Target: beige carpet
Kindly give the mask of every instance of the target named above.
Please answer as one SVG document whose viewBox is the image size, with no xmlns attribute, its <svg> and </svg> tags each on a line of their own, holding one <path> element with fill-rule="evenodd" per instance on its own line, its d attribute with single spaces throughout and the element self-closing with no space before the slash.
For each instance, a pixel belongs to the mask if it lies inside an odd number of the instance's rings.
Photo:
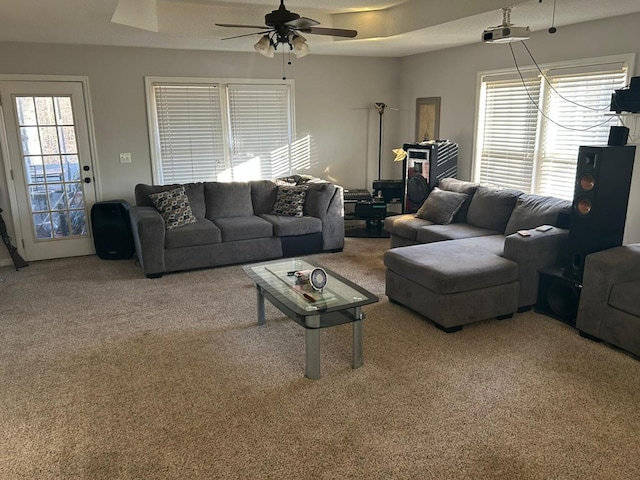
<svg viewBox="0 0 640 480">
<path fill-rule="evenodd" d="M 238 266 L 167 275 L 157 280 L 147 280 L 134 261 L 103 261 L 94 256 L 33 263 L 18 273 L 7 267 L 0 268 L 0 479 L 496 479 L 640 479 L 640 362 L 613 348 L 584 339 L 571 327 L 531 311 L 508 320 L 479 322 L 453 334 L 444 334 L 428 321 L 386 299 L 381 257 L 390 240 L 348 238 L 344 252 L 312 257 L 380 296 L 380 302 L 365 308 L 364 367 L 351 370 L 351 326 L 347 325 L 321 331 L 322 380 L 304 379 L 304 330 L 268 305 L 266 327 L 257 327 L 255 290 Z"/>
</svg>

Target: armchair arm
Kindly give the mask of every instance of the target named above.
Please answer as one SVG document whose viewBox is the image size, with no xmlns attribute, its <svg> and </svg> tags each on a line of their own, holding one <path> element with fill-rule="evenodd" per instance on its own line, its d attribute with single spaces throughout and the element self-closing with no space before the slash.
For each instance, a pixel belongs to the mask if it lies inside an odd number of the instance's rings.
<svg viewBox="0 0 640 480">
<path fill-rule="evenodd" d="M 506 237 L 504 246 L 503 257 L 518 263 L 520 288 L 519 307 L 530 306 L 537 302 L 539 274 L 540 269 L 560 264 L 566 252 L 568 237 L 568 230 L 554 227 L 550 231 L 542 232 L 533 229 L 529 230 L 530 236 L 525 238 L 516 233 Z"/>
<path fill-rule="evenodd" d="M 148 276 L 162 273 L 165 271 L 164 258 L 165 234 L 165 224 L 163 219 L 159 212 L 153 207 L 139 206 L 131 207 L 129 212 L 130 216 L 133 237 L 138 259 L 140 262 L 144 273 Z"/>
</svg>

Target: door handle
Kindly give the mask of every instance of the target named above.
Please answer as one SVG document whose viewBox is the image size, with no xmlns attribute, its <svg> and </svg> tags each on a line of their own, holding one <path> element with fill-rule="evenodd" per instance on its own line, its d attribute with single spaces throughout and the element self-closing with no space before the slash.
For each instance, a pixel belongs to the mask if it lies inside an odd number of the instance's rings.
<svg viewBox="0 0 640 480">
<path fill-rule="evenodd" d="M 91 183 L 91 181 L 92 181 L 90 177 L 85 177 L 84 180 L 85 183 Z"/>
</svg>

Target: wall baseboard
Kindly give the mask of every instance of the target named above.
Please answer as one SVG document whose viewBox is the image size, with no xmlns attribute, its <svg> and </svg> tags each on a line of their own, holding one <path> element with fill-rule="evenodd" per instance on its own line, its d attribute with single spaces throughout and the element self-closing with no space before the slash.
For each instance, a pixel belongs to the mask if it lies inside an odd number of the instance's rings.
<svg viewBox="0 0 640 480">
<path fill-rule="evenodd" d="M 12 260 L 10 259 L 0 259 L 0 267 L 13 265 Z"/>
</svg>

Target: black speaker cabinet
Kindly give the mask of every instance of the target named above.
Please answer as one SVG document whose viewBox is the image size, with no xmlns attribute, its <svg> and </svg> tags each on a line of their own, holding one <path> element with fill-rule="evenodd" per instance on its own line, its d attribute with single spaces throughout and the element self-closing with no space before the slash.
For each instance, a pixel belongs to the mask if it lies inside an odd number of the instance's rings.
<svg viewBox="0 0 640 480">
<path fill-rule="evenodd" d="M 575 326 L 580 298 L 582 285 L 574 280 L 563 275 L 561 267 L 557 267 L 540 270 L 539 275 L 538 296 L 535 310 L 551 317 L 569 324 Z"/>
<path fill-rule="evenodd" d="M 622 245 L 635 153 L 635 146 L 581 146 L 579 149 L 572 211 L 569 224 L 568 255 L 564 275 L 577 281 L 582 281 L 585 258 L 588 254 Z"/>
<path fill-rule="evenodd" d="M 404 197 L 403 206 L 403 213 L 415 213 L 425 201 L 429 193 L 438 183 L 441 178 L 456 177 L 457 173 L 458 144 L 448 141 L 436 141 L 422 144 L 404 144 L 403 149 L 407 152 L 407 156 L 403 162 L 404 179 L 403 184 Z"/>
<path fill-rule="evenodd" d="M 112 260 L 119 259 L 129 259 L 134 255 L 135 249 L 131 229 L 129 214 L 130 204 L 123 200 L 114 200 L 99 202 L 94 204 L 91 209 L 91 214 L 92 230 L 95 249 L 98 256 L 102 259 Z"/>
</svg>

